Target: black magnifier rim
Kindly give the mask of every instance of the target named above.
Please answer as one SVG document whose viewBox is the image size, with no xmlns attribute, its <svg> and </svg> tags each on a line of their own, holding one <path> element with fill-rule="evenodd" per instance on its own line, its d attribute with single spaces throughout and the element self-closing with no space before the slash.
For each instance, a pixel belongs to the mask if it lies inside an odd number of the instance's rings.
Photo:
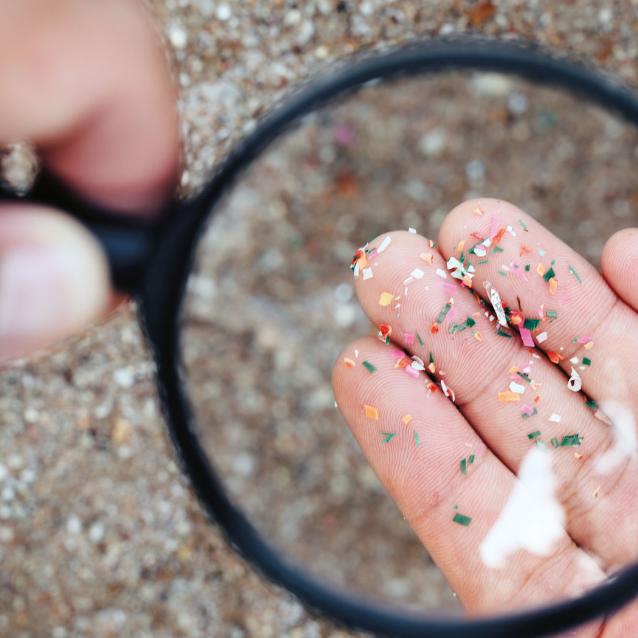
<svg viewBox="0 0 638 638">
<path fill-rule="evenodd" d="M 149 265 L 141 299 L 141 315 L 155 352 L 160 392 L 169 430 L 183 467 L 207 513 L 221 526 L 234 548 L 269 579 L 293 593 L 308 606 L 350 628 L 382 635 L 403 637 L 492 638 L 503 636 L 534 636 L 551 634 L 614 611 L 638 594 L 638 564 L 626 568 L 604 584 L 578 598 L 545 607 L 501 616 L 472 619 L 418 616 L 408 611 L 398 611 L 347 595 L 320 582 L 288 560 L 266 541 L 229 497 L 200 444 L 185 387 L 180 344 L 180 310 L 198 242 L 204 226 L 238 176 L 271 143 L 305 115 L 373 81 L 437 73 L 451 70 L 501 72 L 575 93 L 621 116 L 638 128 L 638 96 L 601 73 L 529 44 L 467 36 L 459 38 L 422 41 L 345 63 L 337 71 L 314 81 L 288 99 L 270 115 L 234 150 L 204 190 L 196 198 L 178 205 L 176 213 L 168 218 Z"/>
</svg>

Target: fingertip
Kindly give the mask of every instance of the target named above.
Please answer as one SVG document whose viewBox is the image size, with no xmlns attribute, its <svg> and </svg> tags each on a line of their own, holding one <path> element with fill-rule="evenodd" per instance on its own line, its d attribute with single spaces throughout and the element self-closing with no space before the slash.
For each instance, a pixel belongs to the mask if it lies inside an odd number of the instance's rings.
<svg viewBox="0 0 638 638">
<path fill-rule="evenodd" d="M 6 361 L 46 347 L 79 331 L 102 315 L 109 308 L 111 293 L 106 256 L 97 242 L 83 226 L 65 215 L 51 209 L 27 205 L 3 205 L 0 217 L 0 361 Z"/>
<path fill-rule="evenodd" d="M 441 251 L 444 255 L 452 251 L 454 246 L 459 240 L 472 232 L 488 228 L 494 215 L 506 215 L 527 216 L 522 210 L 508 201 L 494 198 L 474 198 L 460 203 L 447 214 L 442 223 L 439 231 L 438 242 L 441 247 Z"/>
<path fill-rule="evenodd" d="M 635 274 L 638 268 L 638 228 L 627 228 L 613 234 L 607 241 L 603 249 L 601 257 L 601 269 L 604 277 L 617 294 L 635 309 L 638 309 L 638 292 L 634 285 Z"/>
</svg>

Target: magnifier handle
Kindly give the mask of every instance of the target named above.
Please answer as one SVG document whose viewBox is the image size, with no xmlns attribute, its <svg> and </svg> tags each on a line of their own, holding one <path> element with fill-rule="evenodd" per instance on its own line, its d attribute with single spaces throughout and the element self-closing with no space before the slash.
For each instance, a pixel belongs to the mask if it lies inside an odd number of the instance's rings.
<svg viewBox="0 0 638 638">
<path fill-rule="evenodd" d="M 148 221 L 109 211 L 81 198 L 56 177 L 43 170 L 39 174 L 31 190 L 23 194 L 12 191 L 0 182 L 0 202 L 28 202 L 52 206 L 69 214 L 86 226 L 99 241 L 106 253 L 114 286 L 123 293 L 136 293 L 140 287 L 151 246 L 154 224 Z"/>
</svg>

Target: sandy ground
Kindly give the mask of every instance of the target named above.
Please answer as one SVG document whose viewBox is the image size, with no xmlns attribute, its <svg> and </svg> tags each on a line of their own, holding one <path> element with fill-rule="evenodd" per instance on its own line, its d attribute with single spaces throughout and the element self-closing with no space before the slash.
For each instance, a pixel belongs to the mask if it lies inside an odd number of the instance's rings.
<svg viewBox="0 0 638 638">
<path fill-rule="evenodd" d="M 328 580 L 425 609 L 456 604 L 436 569 L 414 542 L 338 423 L 324 380 L 338 345 L 367 329 L 351 298 L 348 259 L 353 246 L 392 225 L 434 235 L 444 213 L 464 196 L 495 194 L 519 203 L 595 261 L 601 243 L 614 229 L 636 222 L 638 192 L 635 185 L 636 135 L 597 111 L 578 112 L 569 98 L 532 91 L 529 86 L 478 78 L 469 82 L 450 80 L 426 89 L 408 87 L 398 96 L 371 96 L 309 125 L 253 172 L 213 226 L 200 255 L 198 276 L 187 305 L 185 347 L 195 406 L 204 424 L 221 424 L 218 429 L 201 428 L 206 441 L 224 442 L 213 457 L 260 526 Z M 47 355 L 0 372 L 0 636 L 133 636 L 247 636 L 336 637 L 351 635 L 307 613 L 293 598 L 266 583 L 229 549 L 216 529 L 207 522 L 175 464 L 159 410 L 152 363 L 130 306 L 105 323 Z M 496 10 L 487 2 L 343 2 L 192 2 L 157 0 L 152 5 L 166 34 L 181 86 L 187 165 L 182 182 L 185 193 L 196 188 L 244 131 L 291 87 L 345 53 L 423 36 L 475 29 L 488 34 L 515 34 L 582 56 L 638 87 L 638 3 L 511 2 Z M 300 171 L 291 175 L 300 158 L 313 167 L 318 185 L 337 183 L 329 207 L 340 226 L 317 223 L 315 214 L 281 225 L 282 201 L 293 213 L 301 193 L 307 208 L 320 212 L 327 202 Z M 301 352 L 314 362 L 282 389 L 267 374 L 270 365 L 283 367 Z M 334 122 L 365 140 L 366 155 L 334 146 Z M 280 248 L 301 236 L 307 251 L 291 268 L 278 268 Z M 259 288 L 297 320 L 292 328 L 270 320 Z M 442 93 L 482 105 L 471 113 L 436 100 L 425 110 L 424 98 Z M 218 362 L 236 357 L 258 362 L 239 378 Z M 317 318 L 306 320 L 308 303 L 299 293 L 312 288 Z M 250 215 L 255 195 L 266 203 L 261 224 Z M 393 121 L 393 126 L 356 129 L 362 109 L 368 123 Z M 213 241 L 220 227 L 229 237 L 222 250 Z M 284 342 L 278 330 L 290 340 L 274 359 L 272 344 Z M 220 292 L 233 299 L 222 311 L 215 302 Z M 327 331 L 321 318 L 332 317 L 336 328 Z M 243 382 L 244 393 L 225 392 Z M 310 399 L 293 402 L 294 393 Z M 396 139 L 414 141 L 399 147 Z"/>
</svg>

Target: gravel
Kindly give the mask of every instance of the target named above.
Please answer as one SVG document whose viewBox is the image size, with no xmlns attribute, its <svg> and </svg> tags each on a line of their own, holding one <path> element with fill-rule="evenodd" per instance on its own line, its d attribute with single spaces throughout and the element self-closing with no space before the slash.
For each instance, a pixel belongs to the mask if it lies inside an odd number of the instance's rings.
<svg viewBox="0 0 638 638">
<path fill-rule="evenodd" d="M 410 87 L 382 100 L 375 94 L 305 126 L 250 174 L 214 224 L 226 231 L 224 246 L 216 245 L 213 225 L 200 254 L 198 275 L 190 285 L 185 341 L 189 375 L 205 441 L 222 441 L 214 460 L 231 480 L 231 488 L 261 527 L 323 576 L 412 606 L 455 608 L 454 599 L 379 488 L 335 414 L 324 380 L 334 354 L 351 336 L 369 330 L 353 301 L 347 264 L 354 246 L 392 225 L 433 236 L 446 210 L 465 197 L 481 193 L 512 199 L 596 261 L 602 241 L 616 228 L 635 223 L 638 195 L 635 185 L 636 135 L 595 109 L 577 110 L 572 99 L 487 75 L 468 81 L 449 78 L 427 88 Z M 153 366 L 130 303 L 108 321 L 30 361 L 17 363 L 0 373 L 0 636 L 134 637 L 273 636 L 341 638 L 352 635 L 309 613 L 287 594 L 262 580 L 226 545 L 217 529 L 206 520 L 179 471 L 166 436 L 153 383 Z M 474 30 L 488 34 L 529 38 L 595 63 L 638 88 L 637 2 L 491 2 L 257 1 L 232 2 L 156 0 L 151 5 L 162 25 L 181 90 L 186 162 L 181 188 L 186 194 L 198 188 L 233 144 L 293 87 L 345 54 L 424 36 Z M 334 123 L 346 124 L 367 151 L 361 154 L 333 140 Z M 325 211 L 320 196 L 326 185 L 335 184 L 329 216 L 296 214 L 303 196 L 304 212 Z M 280 388 L 270 370 L 294 371 Z M 312 173 L 298 169 L 300 156 L 315 163 Z M 311 512 L 322 525 L 312 526 L 299 512 Z M 257 193 L 262 218 L 250 216 Z M 443 91 L 452 100 L 424 100 Z M 223 365 L 239 356 L 248 366 Z M 291 324 L 279 321 L 284 308 Z M 388 141 L 407 140 L 403 148 Z M 325 515 L 338 512 L 337 523 Z"/>
</svg>

